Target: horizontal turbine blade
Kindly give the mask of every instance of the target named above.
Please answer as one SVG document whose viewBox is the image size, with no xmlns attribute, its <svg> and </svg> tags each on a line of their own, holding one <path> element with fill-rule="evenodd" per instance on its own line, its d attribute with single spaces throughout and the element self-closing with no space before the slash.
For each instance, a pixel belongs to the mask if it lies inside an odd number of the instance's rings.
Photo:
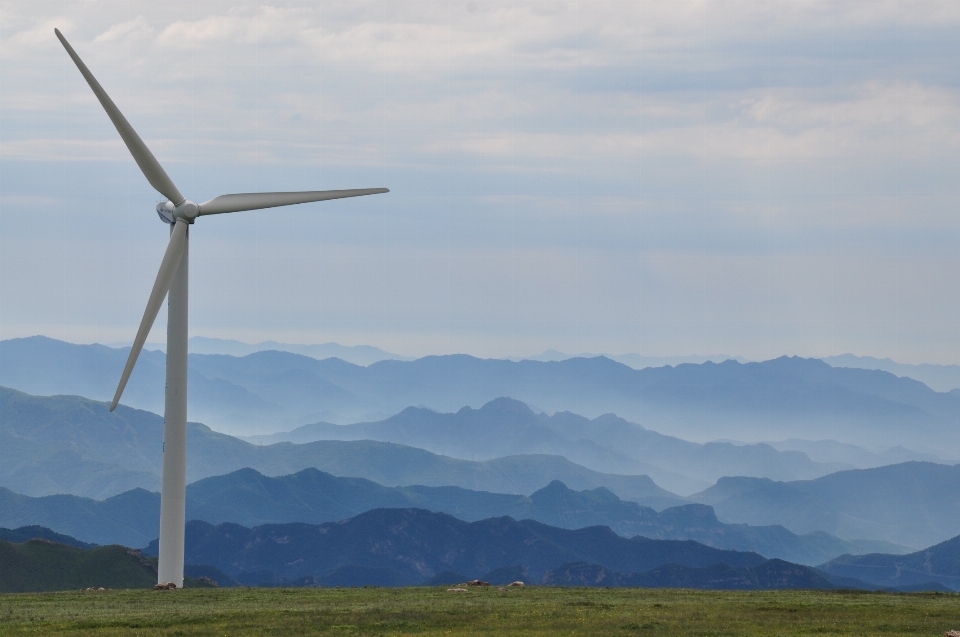
<svg viewBox="0 0 960 637">
<path fill-rule="evenodd" d="M 248 193 L 222 195 L 199 205 L 199 215 L 208 215 L 260 209 L 305 203 L 390 192 L 388 188 L 369 188 L 366 189 L 290 192 Z"/>
<path fill-rule="evenodd" d="M 102 87 L 58 29 L 55 29 L 55 33 L 91 88 L 114 125 L 138 165 L 150 184 L 158 191 L 176 205 L 185 199 L 157 160 Z"/>
<path fill-rule="evenodd" d="M 142 348 L 176 274 L 185 249 L 185 240 L 188 224 L 182 219 L 178 219 L 174 227 L 146 308 L 137 334 L 129 355 L 113 401 L 110 408 L 111 412 L 115 410 Z"/>
</svg>

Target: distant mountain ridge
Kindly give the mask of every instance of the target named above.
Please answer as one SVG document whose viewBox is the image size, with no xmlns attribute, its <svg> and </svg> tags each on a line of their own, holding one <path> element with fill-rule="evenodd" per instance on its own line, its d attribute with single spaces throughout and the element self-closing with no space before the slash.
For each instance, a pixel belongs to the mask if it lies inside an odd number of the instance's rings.
<svg viewBox="0 0 960 637">
<path fill-rule="evenodd" d="M 722 362 L 636 370 L 604 357 L 556 362 L 485 360 L 462 355 L 424 357 L 413 361 L 384 360 L 362 368 L 335 358 L 321 360 L 273 350 L 240 357 L 191 354 L 190 415 L 215 427 L 232 433 L 266 433 L 310 422 L 371 422 L 394 415 L 410 405 L 423 405 L 437 411 L 453 412 L 467 405 L 476 408 L 500 396 L 510 396 L 546 413 L 568 411 L 594 418 L 610 412 L 662 433 L 698 441 L 722 439 L 758 440 L 831 438 L 854 445 L 869 438 L 876 446 L 900 446 L 949 458 L 960 458 L 960 393 L 937 393 L 919 382 L 880 371 L 833 367 L 819 360 L 784 357 L 760 363 Z M 103 400 L 111 398 L 126 352 L 100 346 L 73 345 L 40 337 L 0 341 L 0 384 L 36 394 L 79 394 Z M 143 353 L 125 394 L 127 403 L 158 412 L 163 410 L 163 353 Z"/>
<path fill-rule="evenodd" d="M 667 356 L 651 356 L 634 353 L 615 354 L 582 352 L 577 354 L 569 354 L 552 348 L 539 354 L 519 357 L 507 357 L 508 360 L 518 361 L 525 360 L 544 362 L 556 362 L 576 358 L 594 358 L 602 356 L 636 369 L 642 369 L 650 367 L 674 366 L 682 364 L 701 364 L 706 362 L 719 363 L 729 360 L 745 363 L 750 361 L 742 357 L 726 355 L 689 355 Z"/>
<path fill-rule="evenodd" d="M 842 367 L 885 371 L 901 377 L 908 377 L 921 382 L 938 392 L 947 392 L 960 387 L 960 365 L 916 364 L 900 363 L 889 358 L 879 358 L 868 356 L 859 356 L 850 353 L 819 358 L 833 367 Z M 722 355 L 650 356 L 635 353 L 616 354 L 602 353 L 587 353 L 571 354 L 551 349 L 539 354 L 521 357 L 507 357 L 511 360 L 561 361 L 573 358 L 591 358 L 603 356 L 637 369 L 651 367 L 674 366 L 682 364 L 701 364 L 707 362 L 720 363 L 730 359 L 744 364 L 751 361 L 740 356 Z"/>
<path fill-rule="evenodd" d="M 216 524 L 230 522 L 248 526 L 289 522 L 320 523 L 338 521 L 378 508 L 417 508 L 446 513 L 468 522 L 506 515 L 518 520 L 530 519 L 561 528 L 574 529 L 599 525 L 608 526 L 624 538 L 639 535 L 656 539 L 693 540 L 715 548 L 756 552 L 769 558 L 779 558 L 812 566 L 845 553 L 864 551 L 858 545 L 819 532 L 800 537 L 779 526 L 755 527 L 719 523 L 711 507 L 694 503 L 666 509 L 661 512 L 622 500 L 605 488 L 576 492 L 557 480 L 528 496 L 481 492 L 452 487 L 413 486 L 389 488 L 358 478 L 338 478 L 312 468 L 291 475 L 271 478 L 247 468 L 226 475 L 207 478 L 187 485 L 187 519 Z M 129 546 L 143 546 L 158 534 L 159 522 L 159 494 L 136 489 L 103 501 L 60 495 L 32 499 L 0 488 L 0 525 L 17 526 L 28 524 L 42 525 L 99 544 L 119 543 Z M 873 552 L 897 548 L 880 543 L 866 543 Z"/>
<path fill-rule="evenodd" d="M 811 481 L 781 482 L 755 478 L 726 477 L 694 499 L 714 507 L 721 522 L 766 526 L 780 524 L 799 536 L 819 529 L 848 541 L 864 539 L 885 541 L 917 549 L 952 537 L 959 525 L 957 467 L 927 463 L 907 463 L 876 469 L 840 472 Z M 456 486 L 477 491 L 520 495 L 533 493 L 556 479 L 578 492 L 604 486 L 619 497 L 662 509 L 685 501 L 660 488 L 648 477 L 596 473 L 558 456 L 514 456 L 484 461 L 459 460 L 400 445 L 368 441 L 322 441 L 299 445 L 284 443 L 261 447 L 216 432 L 196 423 L 189 425 L 188 479 L 192 481 L 249 467 L 267 475 L 288 475 L 312 466 L 339 476 L 365 478 L 382 485 Z M 153 491 L 158 488 L 162 446 L 162 417 L 122 406 L 110 414 L 106 404 L 75 397 L 36 397 L 0 388 L 0 486 L 31 496 L 64 493 L 104 498 L 138 486 Z"/>
<path fill-rule="evenodd" d="M 793 451 L 779 451 L 768 445 L 736 445 L 718 442 L 699 444 L 660 434 L 609 413 L 592 420 L 567 412 L 552 415 L 536 414 L 524 403 L 508 398 L 498 398 L 475 410 L 467 406 L 454 413 L 438 413 L 428 409 L 410 407 L 384 421 L 351 425 L 320 423 L 302 426 L 290 432 L 245 438 L 251 442 L 274 443 L 284 441 L 303 443 L 319 440 L 373 440 L 409 445 L 443 455 L 473 460 L 491 459 L 515 453 L 560 455 L 588 468 L 616 473 L 649 475 L 659 484 L 674 492 L 691 493 L 703 489 L 723 476 L 742 474 L 789 480 L 819 477 L 850 466 L 837 463 L 814 463 L 805 454 Z"/>
<path fill-rule="evenodd" d="M 821 570 L 838 576 L 855 578 L 881 586 L 903 588 L 934 582 L 939 583 L 954 591 L 960 591 L 960 535 L 949 540 L 908 555 L 871 554 L 855 556 L 844 555 L 819 566 Z"/>
<path fill-rule="evenodd" d="M 888 358 L 881 359 L 867 356 L 857 356 L 850 353 L 841 355 L 824 357 L 822 360 L 835 367 L 841 367 L 880 370 L 888 372 L 897 376 L 908 377 L 922 382 L 938 392 L 948 392 L 955 389 L 960 388 L 960 365 L 912 364 L 899 363 Z"/>
<path fill-rule="evenodd" d="M 834 440 L 802 440 L 792 439 L 783 441 L 769 442 L 770 446 L 781 451 L 792 450 L 802 452 L 815 462 L 836 465 L 850 465 L 842 468 L 850 469 L 854 468 L 859 469 L 873 468 L 912 461 L 934 462 L 940 464 L 950 464 L 936 454 L 920 453 L 898 446 L 881 451 L 874 452 L 859 446 L 841 443 Z"/>
<path fill-rule="evenodd" d="M 701 493 L 690 496 L 691 500 L 712 505 L 721 521 L 734 521 L 754 525 L 781 524 L 798 535 L 819 530 L 847 539 L 866 537 L 918 548 L 940 542 L 955 535 L 960 527 L 960 464 L 954 466 L 919 462 L 908 462 L 871 469 L 843 471 L 813 480 L 781 482 L 758 478 L 726 477 Z"/>
<path fill-rule="evenodd" d="M 296 344 L 273 341 L 265 341 L 251 344 L 236 340 L 194 336 L 189 338 L 188 348 L 190 353 L 202 354 L 225 355 L 240 357 L 263 351 L 278 351 L 299 354 L 320 360 L 335 357 L 356 365 L 366 366 L 381 360 L 413 360 L 413 358 L 391 353 L 370 345 L 361 345 L 347 346 L 332 342 L 317 344 Z M 165 343 L 147 343 L 145 347 L 152 350 L 165 351 Z M 130 348 L 130 342 L 123 344 L 109 344 L 108 347 L 121 348 Z"/>
<path fill-rule="evenodd" d="M 657 486 L 648 476 L 606 474 L 592 471 L 559 456 L 539 455 L 509 456 L 480 462 L 449 458 L 411 447 L 370 441 L 322 441 L 298 445 L 283 443 L 261 447 L 215 431 L 197 423 L 188 423 L 188 481 L 249 467 L 270 475 L 286 475 L 311 466 L 341 476 L 366 478 L 383 485 L 459 486 L 470 489 L 503 493 L 529 494 L 556 479 L 579 490 L 605 486 L 624 499 L 678 502 L 677 496 Z M 0 484 L 18 493 L 35 496 L 65 493 L 98 498 L 108 497 L 135 487 L 158 490 L 162 457 L 163 417 L 121 406 L 109 413 L 107 404 L 73 396 L 39 397 L 0 387 Z"/>
</svg>

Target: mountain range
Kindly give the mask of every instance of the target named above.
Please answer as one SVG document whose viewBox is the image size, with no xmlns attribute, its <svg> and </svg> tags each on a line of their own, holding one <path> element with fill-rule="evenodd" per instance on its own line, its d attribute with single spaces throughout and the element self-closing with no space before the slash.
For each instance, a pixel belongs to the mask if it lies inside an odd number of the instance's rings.
<svg viewBox="0 0 960 637">
<path fill-rule="evenodd" d="M 376 509 L 343 521 L 316 525 L 298 523 L 267 525 L 250 528 L 228 523 L 213 525 L 195 520 L 187 525 L 185 561 L 191 564 L 209 564 L 243 581 L 264 577 L 263 582 L 292 581 L 309 576 L 321 578 L 344 566 L 392 570 L 414 584 L 449 570 L 473 579 L 501 567 L 521 565 L 533 581 L 539 581 L 547 571 L 568 562 L 583 561 L 641 573 L 669 563 L 698 568 L 722 562 L 731 566 L 755 566 L 767 560 L 756 553 L 719 550 L 691 541 L 654 540 L 641 537 L 625 539 L 606 527 L 597 526 L 574 530 L 560 529 L 529 520 L 516 521 L 507 516 L 466 523 L 446 514 L 416 509 Z M 148 555 L 156 555 L 156 541 L 143 551 Z"/>
<path fill-rule="evenodd" d="M 287 352 L 265 351 L 242 357 L 191 354 L 190 414 L 217 429 L 239 434 L 265 434 L 312 422 L 375 422 L 415 405 L 450 413 L 466 405 L 476 408 L 503 395 L 528 403 L 536 412 L 568 411 L 594 418 L 610 412 L 662 433 L 700 442 L 715 440 L 833 439 L 852 445 L 868 439 L 874 446 L 899 446 L 948 458 L 960 458 L 960 393 L 938 393 L 919 382 L 882 371 L 833 367 L 819 360 L 784 357 L 759 363 L 709 362 L 637 370 L 603 357 L 570 359 L 557 362 L 490 360 L 461 355 L 431 356 L 412 361 L 384 360 L 362 367 L 334 358 L 320 360 Z M 35 394 L 77 394 L 103 400 L 112 396 L 127 351 L 94 345 L 75 345 L 41 337 L 0 341 L 0 384 Z M 127 404 L 162 412 L 164 354 L 144 351 L 125 393 Z"/>
<path fill-rule="evenodd" d="M 256 445 L 213 431 L 199 423 L 188 423 L 188 481 L 192 481 L 249 467 L 268 475 L 286 475 L 311 466 L 341 476 L 366 478 L 383 485 L 457 486 L 470 489 L 503 493 L 528 494 L 557 479 L 577 490 L 606 487 L 622 498 L 662 507 L 683 502 L 679 497 L 661 488 L 645 475 L 615 475 L 591 471 L 560 456 L 538 455 L 511 456 L 483 461 L 453 459 L 408 446 L 370 441 L 321 441 L 305 444 Z M 104 499 L 135 487 L 157 490 L 161 466 L 163 419 L 155 414 L 121 406 L 111 413 L 106 404 L 75 396 L 39 397 L 0 387 L 0 486 L 30 496 L 70 494 Z"/>
<path fill-rule="evenodd" d="M 588 352 L 583 352 L 576 354 L 570 354 L 554 349 L 549 349 L 538 354 L 519 357 L 507 357 L 508 360 L 518 361 L 526 360 L 546 362 L 567 360 L 574 358 L 594 358 L 602 356 L 629 366 L 635 369 L 640 369 L 650 367 L 675 366 L 681 364 L 700 364 L 708 361 L 718 363 L 728 360 L 735 360 L 739 362 L 749 362 L 745 359 L 737 356 L 723 355 L 650 356 L 634 353 L 617 354 Z"/>
<path fill-rule="evenodd" d="M 839 355 L 827 356 L 820 359 L 834 367 L 839 367 L 886 371 L 900 377 L 907 377 L 922 382 L 938 392 L 948 392 L 960 387 L 960 365 L 916 364 L 899 363 L 888 358 L 883 359 L 867 356 L 859 356 L 848 353 Z M 617 354 L 584 353 L 571 354 L 551 349 L 538 354 L 524 357 L 510 357 L 511 360 L 561 361 L 573 358 L 591 358 L 603 356 L 637 369 L 651 367 L 674 366 L 687 363 L 696 364 L 707 362 L 721 363 L 727 360 L 734 360 L 741 363 L 752 362 L 742 357 L 726 355 L 648 356 L 635 353 Z"/>
<path fill-rule="evenodd" d="M 590 469 L 615 473 L 648 475 L 660 485 L 674 492 L 691 493 L 704 489 L 723 476 L 741 474 L 787 480 L 819 477 L 851 466 L 840 463 L 815 463 L 804 453 L 790 450 L 779 451 L 767 444 L 741 445 L 719 442 L 699 444 L 660 434 L 611 414 L 590 419 L 568 412 L 559 412 L 551 416 L 536 414 L 524 403 L 508 398 L 498 398 L 476 410 L 466 406 L 455 413 L 438 413 L 428 409 L 411 407 L 383 421 L 350 425 L 319 423 L 303 426 L 287 432 L 244 438 L 251 441 L 267 444 L 285 441 L 303 443 L 319 440 L 378 440 L 422 448 L 441 455 L 474 460 L 490 459 L 518 453 L 560 455 Z"/>
<path fill-rule="evenodd" d="M 295 344 L 272 341 L 266 341 L 250 344 L 236 340 L 194 336 L 189 338 L 188 347 L 190 353 L 201 354 L 219 354 L 239 357 L 262 351 L 279 351 L 299 354 L 320 360 L 335 357 L 355 365 L 366 366 L 381 360 L 413 360 L 412 358 L 388 352 L 376 347 L 365 345 L 346 346 L 331 342 L 319 344 Z M 145 343 L 145 349 L 157 351 L 165 351 L 165 342 L 158 343 Z M 108 345 L 114 348 L 130 348 L 130 342 Z"/>
<path fill-rule="evenodd" d="M 236 342 L 195 341 L 191 358 L 191 411 L 223 431 L 254 433 L 242 439 L 190 422 L 188 514 L 190 567 L 235 583 L 278 585 L 414 584 L 457 576 L 520 577 L 541 583 L 756 588 L 841 585 L 909 590 L 935 586 L 960 589 L 960 465 L 948 464 L 960 456 L 960 389 L 942 392 L 894 373 L 861 368 L 878 362 L 784 358 L 755 363 L 732 360 L 635 369 L 604 357 L 511 361 L 447 355 L 400 361 L 375 348 L 340 348 L 333 343 L 299 354 L 273 342 L 238 350 Z M 163 419 L 150 411 L 122 406 L 112 414 L 104 403 L 74 395 L 37 396 L 0 386 L 0 526 L 0 550 L 5 590 L 41 590 L 31 571 L 75 583 L 97 568 L 89 554 L 135 578 L 151 563 L 136 552 L 105 552 L 91 543 L 145 544 L 156 536 Z M 0 383 L 43 394 L 77 393 L 109 398 L 127 350 L 34 338 L 0 341 Z M 161 411 L 164 354 L 146 351 L 126 395 L 134 404 Z M 942 388 L 951 369 L 926 369 Z M 323 354 L 351 356 L 354 363 Z"/>
<path fill-rule="evenodd" d="M 725 477 L 708 489 L 689 498 L 694 501 L 711 505 L 721 520 L 758 525 L 781 524 L 798 535 L 818 530 L 845 538 L 870 538 L 918 548 L 941 542 L 955 535 L 960 528 L 960 465 L 953 466 L 919 462 L 909 462 L 871 469 L 844 471 L 808 481 L 777 482 L 768 479 L 741 477 Z"/>
<path fill-rule="evenodd" d="M 561 528 L 574 529 L 599 525 L 607 526 L 623 537 L 643 536 L 658 539 L 693 540 L 715 548 L 753 552 L 812 566 L 846 553 L 899 550 L 897 546 L 876 542 L 847 542 L 821 532 L 799 536 L 778 525 L 760 527 L 720 523 L 709 505 L 689 504 L 658 511 L 621 499 L 605 488 L 576 492 L 557 480 L 528 496 L 482 492 L 452 487 L 413 486 L 388 488 L 360 478 L 341 478 L 310 468 L 289 476 L 269 477 L 247 468 L 222 476 L 207 478 L 190 484 L 187 489 L 187 518 L 215 524 L 230 522 L 248 526 L 290 522 L 321 523 L 342 520 L 376 508 L 417 508 L 446 513 L 468 522 L 503 516 L 533 520 Z M 101 501 L 65 495 L 30 498 L 0 488 L 0 525 L 13 527 L 30 524 L 53 528 L 71 536 L 99 544 L 145 545 L 157 534 L 159 526 L 159 494 L 137 489 Z"/>
<path fill-rule="evenodd" d="M 857 578 L 880 586 L 904 589 L 933 582 L 937 582 L 954 591 L 960 591 L 960 535 L 949 540 L 908 555 L 869 554 L 856 556 L 850 555 L 841 556 L 821 565 L 820 569 L 836 576 Z"/>
<path fill-rule="evenodd" d="M 453 585 L 471 578 L 452 570 L 441 571 L 421 582 L 417 576 L 434 568 L 419 558 L 424 546 L 436 545 L 438 530 L 443 536 L 446 561 L 464 570 L 517 557 L 520 563 L 492 568 L 480 578 L 497 586 L 517 581 L 558 586 L 595 586 L 672 587 L 745 590 L 799 588 L 871 588 L 868 583 L 776 559 L 748 565 L 757 555 L 712 550 L 693 542 L 671 542 L 636 538 L 597 550 L 609 536 L 601 526 L 568 533 L 547 526 L 518 523 L 506 517 L 469 525 L 435 514 L 413 510 L 376 510 L 360 519 L 341 522 L 345 529 L 291 525 L 251 528 L 189 524 L 188 555 L 211 557 L 226 566 L 267 565 L 279 570 L 240 571 L 234 576 L 211 564 L 185 564 L 186 587 L 237 586 L 358 586 Z M 26 527 L 2 532 L 15 537 L 13 543 L 0 538 L 0 592 L 49 591 L 82 588 L 150 588 L 156 576 L 156 559 L 122 546 L 91 547 L 41 527 Z M 565 562 L 535 579 L 542 566 L 571 553 L 639 566 L 670 560 L 648 571 L 623 573 L 590 561 Z M 240 552 L 245 559 L 222 562 L 222 540 L 246 540 Z M 323 544 L 323 558 L 280 564 L 278 559 L 307 552 L 316 544 Z M 286 577 L 293 566 L 297 570 L 321 570 L 323 574 Z M 920 584 L 915 589 L 951 590 L 938 584 Z M 645 557 L 637 561 L 638 543 Z M 51 534 L 64 542 L 46 539 Z"/>
<path fill-rule="evenodd" d="M 445 514 L 416 509 L 377 509 L 337 523 L 264 525 L 252 528 L 227 523 L 215 525 L 192 520 L 187 526 L 185 560 L 192 565 L 208 565 L 246 585 L 297 586 L 378 584 L 387 586 L 448 584 L 480 577 L 499 584 L 514 580 L 554 585 L 661 586 L 724 589 L 821 588 L 852 588 L 875 589 L 880 587 L 851 578 L 780 560 L 768 560 L 756 553 L 720 550 L 691 541 L 656 540 L 639 536 L 627 539 L 600 525 L 574 530 L 560 529 L 529 520 L 518 521 L 506 516 L 467 523 Z M 155 540 L 143 553 L 156 555 L 157 545 Z M 944 589 L 940 585 L 920 588 Z"/>
<path fill-rule="evenodd" d="M 673 587 L 719 589 L 847 588 L 947 592 L 960 589 L 960 536 L 911 555 L 845 555 L 813 568 L 775 559 L 758 561 L 756 554 L 714 550 L 697 543 L 650 540 L 646 538 L 614 539 L 603 526 L 567 531 L 532 522 L 517 522 L 506 516 L 468 524 L 444 515 L 415 509 L 381 509 L 333 525 L 268 525 L 250 529 L 237 525 L 191 522 L 188 526 L 188 562 L 185 567 L 187 587 L 232 586 L 363 586 L 448 585 L 471 579 L 471 569 L 485 568 L 491 563 L 516 560 L 516 564 L 494 567 L 480 577 L 496 585 L 516 581 L 564 586 Z M 0 530 L 0 592 L 49 591 L 90 587 L 149 588 L 156 575 L 155 558 L 145 557 L 143 552 L 117 545 L 97 547 L 39 526 Z M 443 559 L 423 559 L 424 550 L 442 544 Z M 549 568 L 544 566 L 570 555 L 585 558 Z M 424 581 L 420 576 L 435 569 L 438 563 L 456 568 L 437 572 Z M 273 568 L 236 571 L 232 576 L 219 567 L 238 569 L 251 566 L 267 566 Z M 642 570 L 619 572 L 608 565 L 613 562 Z M 195 563 L 189 560 L 205 558 L 220 565 Z M 155 554 L 158 543 L 154 540 L 145 552 Z M 321 573 L 292 575 L 307 570 Z"/>
<path fill-rule="evenodd" d="M 321 360 L 333 357 L 364 367 L 380 360 L 414 360 L 414 358 L 387 352 L 379 348 L 367 345 L 345 346 L 335 343 L 313 344 L 295 344 L 267 341 L 251 344 L 234 340 L 194 336 L 189 339 L 189 352 L 200 354 L 224 354 L 232 356 L 244 356 L 255 352 L 274 350 L 300 354 Z M 908 377 L 921 382 L 939 392 L 947 392 L 960 387 L 960 365 L 914 364 L 899 363 L 888 358 L 883 359 L 867 356 L 858 356 L 850 353 L 824 357 L 820 359 L 834 367 L 840 367 L 887 371 L 897 376 Z M 720 363 L 730 359 L 744 364 L 750 361 L 741 357 L 726 355 L 652 356 L 633 353 L 618 354 L 600 353 L 587 353 L 571 354 L 551 349 L 535 355 L 507 358 L 514 361 L 528 360 L 545 362 L 565 360 L 575 358 L 594 358 L 602 356 L 637 369 L 709 362 Z M 165 343 L 148 343 L 146 348 L 164 351 Z M 109 345 L 113 347 L 129 347 L 129 343 Z"/>
<path fill-rule="evenodd" d="M 320 441 L 303 444 L 283 443 L 260 446 L 212 431 L 201 424 L 189 425 L 188 475 L 190 482 L 250 467 L 268 476 L 288 475 L 312 467 L 338 476 L 364 478 L 385 486 L 459 487 L 476 491 L 521 495 L 531 494 L 557 479 L 576 492 L 604 487 L 621 499 L 633 501 L 658 510 L 691 502 L 712 505 L 723 523 L 745 523 L 755 526 L 782 525 L 799 536 L 820 530 L 847 541 L 879 540 L 916 549 L 952 538 L 960 524 L 960 467 L 914 462 L 873 469 L 842 471 L 809 481 L 774 481 L 760 478 L 726 477 L 687 500 L 661 489 L 649 477 L 598 473 L 559 456 L 523 455 L 480 461 L 456 459 L 401 445 L 371 441 Z M 17 493 L 34 496 L 66 493 L 102 499 L 138 487 L 152 491 L 158 488 L 162 446 L 162 417 L 121 406 L 111 414 L 105 404 L 77 397 L 38 397 L 0 388 L 0 485 Z M 857 552 L 877 549 L 866 543 Z"/>
<path fill-rule="evenodd" d="M 937 455 L 920 453 L 898 446 L 879 451 L 871 451 L 863 447 L 839 442 L 835 440 L 811 440 L 789 439 L 767 443 L 772 447 L 780 451 L 795 451 L 803 453 L 813 461 L 831 466 L 841 466 L 846 469 L 854 468 L 859 469 L 873 468 L 912 461 L 920 461 L 944 464 L 950 463 Z M 768 475 L 763 477 L 773 477 Z"/>
<path fill-rule="evenodd" d="M 867 356 L 858 356 L 851 354 L 824 357 L 822 360 L 835 367 L 857 368 L 886 371 L 900 377 L 908 377 L 922 382 L 938 392 L 948 392 L 960 388 L 960 365 L 914 364 L 899 363 L 888 358 L 881 359 Z"/>
</svg>

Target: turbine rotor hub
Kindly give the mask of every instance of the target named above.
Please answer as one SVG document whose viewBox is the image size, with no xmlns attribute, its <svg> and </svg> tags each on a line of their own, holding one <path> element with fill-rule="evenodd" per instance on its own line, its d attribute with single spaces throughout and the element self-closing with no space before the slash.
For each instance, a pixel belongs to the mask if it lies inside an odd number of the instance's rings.
<svg viewBox="0 0 960 637">
<path fill-rule="evenodd" d="M 185 199 L 176 205 L 169 201 L 162 202 L 157 205 L 156 210 L 162 221 L 168 224 L 175 224 L 178 219 L 184 219 L 187 223 L 192 224 L 200 212 L 198 205 Z"/>
</svg>

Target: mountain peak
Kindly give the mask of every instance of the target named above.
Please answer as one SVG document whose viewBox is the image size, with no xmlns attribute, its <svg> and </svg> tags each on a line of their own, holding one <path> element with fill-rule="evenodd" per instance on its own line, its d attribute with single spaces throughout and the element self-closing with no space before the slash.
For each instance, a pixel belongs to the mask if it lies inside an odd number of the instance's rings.
<svg viewBox="0 0 960 637">
<path fill-rule="evenodd" d="M 533 493 L 530 497 L 533 498 L 539 495 L 550 495 L 574 493 L 564 482 L 554 479 L 547 485 Z"/>
<path fill-rule="evenodd" d="M 518 400 L 507 397 L 501 397 L 490 401 L 482 406 L 478 411 L 482 412 L 509 415 L 529 417 L 536 417 L 535 413 L 524 403 Z"/>
</svg>

